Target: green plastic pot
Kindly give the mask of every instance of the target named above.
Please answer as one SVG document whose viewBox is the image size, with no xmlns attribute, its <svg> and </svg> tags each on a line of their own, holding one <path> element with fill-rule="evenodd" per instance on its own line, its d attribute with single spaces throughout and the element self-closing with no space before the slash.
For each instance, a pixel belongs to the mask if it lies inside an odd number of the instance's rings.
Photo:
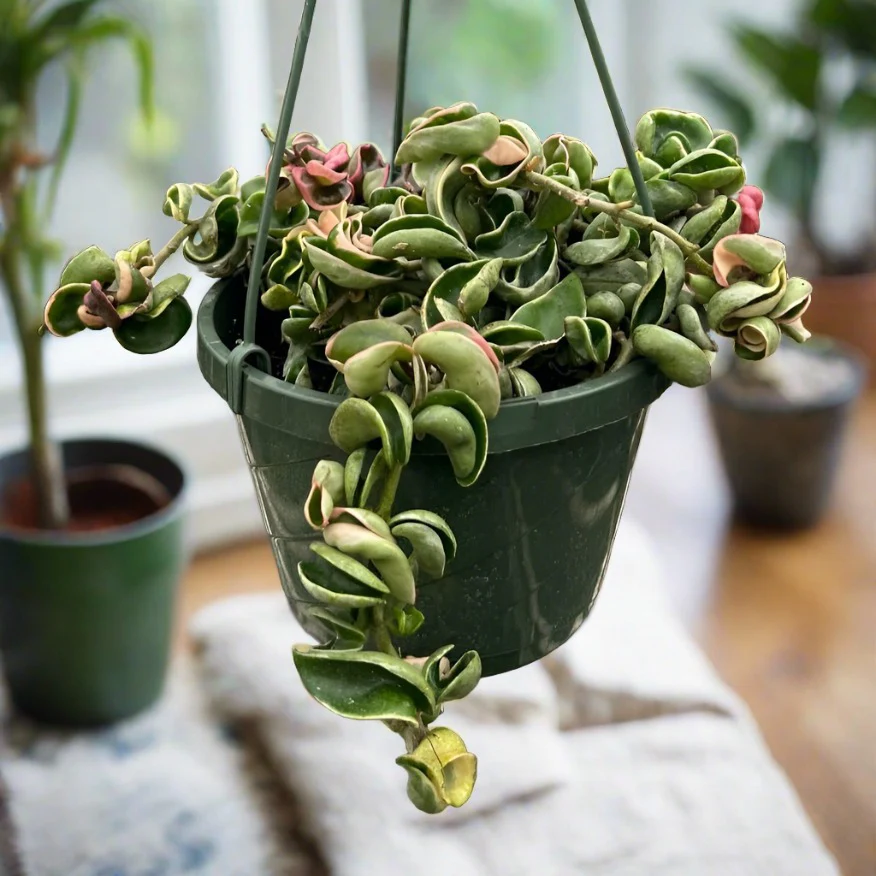
<svg viewBox="0 0 876 876">
<path fill-rule="evenodd" d="M 424 655 L 445 644 L 480 652 L 486 676 L 509 671 L 545 656 L 568 639 L 586 618 L 603 581 L 648 407 L 670 384 L 651 364 L 638 360 L 615 374 L 574 387 L 505 403 L 490 427 L 490 454 L 482 478 L 470 489 L 459 487 L 441 447 L 415 442 L 414 455 L 403 476 L 395 508 L 426 508 L 445 517 L 457 535 L 460 549 L 445 578 L 420 586 L 416 605 L 428 619 L 418 634 L 399 643 L 404 653 Z M 313 602 L 299 582 L 296 569 L 316 537 L 304 519 L 303 506 L 316 460 L 343 457 L 328 439 L 328 426 L 339 399 L 292 385 L 245 364 L 242 385 L 229 368 L 229 356 L 242 334 L 245 288 L 234 280 L 217 283 L 203 300 L 198 317 L 198 355 L 201 372 L 212 387 L 238 410 L 241 436 L 285 592 L 293 613 L 307 630 L 319 638 L 324 632 L 307 612 Z M 260 310 L 256 341 L 267 349 L 277 348 L 278 324 L 273 314 Z"/>
<path fill-rule="evenodd" d="M 105 531 L 70 533 L 24 531 L 0 528 L 0 651 L 7 685 L 15 707 L 35 719 L 55 724 L 78 726 L 101 725 L 131 716 L 152 704 L 161 694 L 169 659 L 176 592 L 185 561 L 182 513 L 184 475 L 178 464 L 163 453 L 140 444 L 111 440 L 76 440 L 62 445 L 65 471 L 112 465 L 131 466 L 158 480 L 173 499 L 163 510 L 136 522 Z M 23 451 L 0 458 L 0 493 L 27 474 L 29 454 Z"/>
</svg>

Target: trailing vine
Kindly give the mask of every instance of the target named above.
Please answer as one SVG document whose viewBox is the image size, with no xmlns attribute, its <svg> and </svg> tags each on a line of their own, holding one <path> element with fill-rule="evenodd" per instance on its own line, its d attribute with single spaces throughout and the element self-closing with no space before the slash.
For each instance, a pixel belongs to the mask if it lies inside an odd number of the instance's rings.
<svg viewBox="0 0 876 876">
<path fill-rule="evenodd" d="M 343 717 L 380 720 L 403 737 L 407 752 L 396 761 L 408 771 L 408 795 L 419 809 L 432 813 L 465 803 L 475 785 L 477 762 L 458 735 L 446 727 L 431 728 L 447 702 L 467 696 L 481 678 L 481 660 L 475 651 L 467 651 L 452 666 L 448 659 L 452 643 L 423 658 L 403 657 L 395 642 L 415 633 L 425 620 L 416 607 L 416 585 L 421 582 L 440 579 L 456 552 L 456 539 L 447 521 L 428 510 L 408 510 L 393 514 L 394 499 L 404 468 L 410 460 L 413 438 L 430 436 L 444 443 L 459 484 L 467 486 L 475 482 L 486 461 L 487 433 L 485 410 L 494 416 L 499 404 L 498 360 L 479 336 L 463 323 L 444 323 L 412 340 L 404 328 L 377 319 L 351 324 L 333 337 L 327 352 L 353 388 L 369 398 L 348 398 L 338 406 L 330 425 L 331 440 L 348 456 L 344 465 L 327 459 L 317 463 L 304 511 L 307 522 L 323 536 L 310 547 L 316 559 L 298 565 L 299 580 L 312 598 L 326 607 L 310 609 L 310 617 L 323 625 L 326 644 L 320 647 L 301 645 L 293 649 L 294 661 L 305 687 L 318 702 Z M 408 400 L 383 388 L 393 364 L 409 363 L 413 377 Z M 430 369 L 440 366 L 446 388 L 430 392 Z M 380 447 L 368 463 L 368 448 L 375 443 Z"/>
</svg>

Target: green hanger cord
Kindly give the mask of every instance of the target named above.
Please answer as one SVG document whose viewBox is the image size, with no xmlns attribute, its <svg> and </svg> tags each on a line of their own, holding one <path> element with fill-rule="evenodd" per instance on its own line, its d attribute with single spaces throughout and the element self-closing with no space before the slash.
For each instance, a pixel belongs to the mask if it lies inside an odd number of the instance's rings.
<svg viewBox="0 0 876 876">
<path fill-rule="evenodd" d="M 273 208 L 276 196 L 283 157 L 291 126 L 291 121 L 299 87 L 316 4 L 316 0 L 305 0 L 296 41 L 289 78 L 285 93 L 269 170 L 267 174 L 265 196 L 257 235 L 253 251 L 247 294 L 244 328 L 244 342 L 254 343 L 260 284 Z"/>
<path fill-rule="evenodd" d="M 284 151 L 288 138 L 317 0 L 305 0 L 279 123 L 266 182 L 265 198 L 253 253 L 248 286 L 244 327 L 244 342 L 254 344 L 260 282 L 269 231 L 272 206 L 275 200 Z M 586 0 L 574 0 L 607 103 L 611 112 L 629 169 L 632 175 L 641 206 L 646 215 L 653 216 L 653 209 L 643 176 L 636 157 L 636 153 L 587 4 Z M 393 146 L 396 151 L 402 138 L 411 8 L 411 0 L 402 0 L 400 27 Z"/>
</svg>

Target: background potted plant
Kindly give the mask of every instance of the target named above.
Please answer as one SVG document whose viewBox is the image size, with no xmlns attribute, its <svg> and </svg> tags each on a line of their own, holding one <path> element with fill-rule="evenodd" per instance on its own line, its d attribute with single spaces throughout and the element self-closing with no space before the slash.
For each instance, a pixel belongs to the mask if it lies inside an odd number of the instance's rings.
<svg viewBox="0 0 876 876">
<path fill-rule="evenodd" d="M 56 246 L 47 236 L 57 193 L 76 129 L 88 55 L 112 39 L 127 42 L 140 69 L 142 110 L 149 116 L 152 110 L 152 53 L 147 37 L 130 21 L 100 12 L 98 0 L 75 0 L 50 6 L 36 0 L 6 0 L 0 11 L 0 283 L 13 318 L 21 355 L 30 439 L 29 448 L 0 458 L 0 644 L 5 675 L 14 703 L 32 716 L 57 723 L 95 724 L 127 716 L 151 703 L 159 694 L 168 660 L 174 596 L 183 561 L 181 518 L 182 472 L 174 461 L 147 445 L 101 439 L 68 441 L 60 448 L 49 439 L 41 331 L 46 266 L 54 260 Z M 37 89 L 43 75 L 53 67 L 65 70 L 69 101 L 56 143 L 46 151 L 37 141 Z M 123 284 L 130 278 L 131 252 L 118 253 L 111 267 Z"/>
<path fill-rule="evenodd" d="M 505 672 L 542 657 L 563 643 L 584 621 L 602 582 L 648 406 L 674 381 L 691 387 L 708 383 L 716 348 L 709 328 L 731 339 L 738 355 L 755 361 L 774 353 L 783 335 L 802 342 L 811 286 L 787 273 L 784 246 L 743 226 L 750 209 L 735 137 L 693 113 L 655 109 L 636 126 L 635 145 L 619 120 L 629 165 L 600 178 L 592 151 L 578 138 L 558 133 L 543 140 L 523 122 L 480 111 L 469 102 L 429 109 L 401 131 L 403 84 L 399 88 L 394 159 L 389 163 L 374 144 L 326 146 L 310 133 L 287 136 L 316 0 L 307 0 L 278 132 L 264 131 L 273 148 L 267 175 L 242 182 L 232 168 L 211 183 L 173 185 L 163 208 L 181 227 L 165 246 L 133 248 L 129 278 L 114 274 L 110 255 L 94 245 L 72 257 L 45 308 L 45 326 L 60 337 L 107 328 L 127 350 L 156 353 L 177 343 L 192 323 L 184 275 L 156 276 L 175 250 L 217 279 L 198 314 L 199 363 L 205 377 L 238 416 L 245 449 L 290 607 L 320 646 L 298 645 L 293 654 L 303 684 L 319 702 L 346 718 L 380 720 L 404 739 L 409 798 L 430 813 L 465 803 L 474 788 L 477 761 L 457 733 L 434 724 L 448 702 L 468 695 L 483 674 Z M 597 41 L 583 0 L 577 4 L 592 48 Z"/>
<path fill-rule="evenodd" d="M 842 136 L 876 134 L 876 6 L 868 0 L 806 0 L 800 4 L 795 30 L 780 34 L 737 22 L 730 30 L 736 49 L 747 68 L 767 79 L 773 99 L 754 102 L 741 87 L 733 83 L 732 71 L 710 68 L 689 70 L 690 79 L 718 108 L 744 144 L 756 138 L 769 144 L 769 157 L 762 182 L 766 193 L 788 210 L 797 223 L 794 258 L 812 275 L 817 294 L 806 320 L 815 332 L 840 339 L 864 352 L 872 363 L 876 358 L 876 218 L 873 214 L 856 236 L 849 234 L 838 244 L 827 235 L 823 199 L 828 197 L 823 174 L 827 152 Z M 872 207 L 875 200 L 873 190 L 860 192 L 862 201 Z"/>
<path fill-rule="evenodd" d="M 710 413 L 733 499 L 736 517 L 750 526 L 789 530 L 806 528 L 817 524 L 829 507 L 850 415 L 863 387 L 866 373 L 861 358 L 825 338 L 815 338 L 804 347 L 784 349 L 767 361 L 751 362 L 727 356 L 726 369 L 707 386 Z"/>
</svg>

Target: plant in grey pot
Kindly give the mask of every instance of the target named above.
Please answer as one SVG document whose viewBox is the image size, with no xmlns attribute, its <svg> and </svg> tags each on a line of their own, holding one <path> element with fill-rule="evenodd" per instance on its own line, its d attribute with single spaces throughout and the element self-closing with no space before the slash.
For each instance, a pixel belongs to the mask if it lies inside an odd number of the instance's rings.
<svg viewBox="0 0 876 876">
<path fill-rule="evenodd" d="M 100 0 L 77 0 L 51 5 L 35 0 L 5 0 L 0 6 L 0 286 L 12 316 L 20 350 L 30 438 L 28 448 L 0 457 L 0 649 L 7 684 L 16 706 L 38 719 L 67 724 L 103 723 L 130 715 L 152 702 L 161 690 L 169 653 L 173 603 L 183 561 L 180 503 L 184 478 L 179 466 L 163 453 L 140 443 L 99 439 L 70 441 L 59 446 L 50 441 L 43 364 L 42 309 L 46 272 L 57 248 L 46 234 L 75 132 L 88 55 L 112 39 L 129 45 L 141 71 L 141 106 L 148 115 L 152 107 L 152 55 L 149 40 L 132 22 L 100 11 Z M 37 89 L 44 75 L 53 68 L 65 71 L 69 99 L 57 141 L 45 148 L 37 140 Z M 130 280 L 133 254 L 120 251 L 111 266 L 122 284 Z"/>
<path fill-rule="evenodd" d="M 735 137 L 696 114 L 659 108 L 642 116 L 633 135 L 617 123 L 629 164 L 601 176 L 590 147 L 572 135 L 538 136 L 526 123 L 480 110 L 468 101 L 431 109 L 402 126 L 403 86 L 398 88 L 395 147 L 388 161 L 374 143 L 326 145 L 311 133 L 288 134 L 316 1 L 307 0 L 278 131 L 263 130 L 273 149 L 266 175 L 243 181 L 231 168 L 210 183 L 176 184 L 167 191 L 162 209 L 180 228 L 162 248 L 132 247 L 129 275 L 117 276 L 110 255 L 95 245 L 72 256 L 44 310 L 45 328 L 64 338 L 99 329 L 133 352 L 157 352 L 177 344 L 191 324 L 185 275 L 158 276 L 175 250 L 218 281 L 202 302 L 197 321 L 199 367 L 239 419 L 242 438 L 289 606 L 318 644 L 297 645 L 292 652 L 302 683 L 318 702 L 344 718 L 379 721 L 401 737 L 399 759 L 412 803 L 429 814 L 465 804 L 474 788 L 478 761 L 455 731 L 437 724 L 447 705 L 469 694 L 482 676 L 510 671 L 546 655 L 574 634 L 590 611 L 606 567 L 648 406 L 673 382 L 695 387 L 708 383 L 716 347 L 710 329 L 731 339 L 739 357 L 761 360 L 775 351 L 784 335 L 801 343 L 810 284 L 788 275 L 783 244 L 750 232 L 751 198 Z M 595 56 L 596 38 L 583 0 L 576 3 Z"/>
<path fill-rule="evenodd" d="M 812 331 L 843 340 L 876 362 L 876 210 L 876 189 L 858 189 L 855 195 L 871 208 L 870 219 L 838 241 L 827 234 L 825 203 L 831 194 L 826 188 L 825 173 L 829 151 L 844 138 L 873 141 L 876 130 L 876 5 L 870 0 L 800 0 L 792 29 L 779 33 L 734 21 L 730 30 L 738 54 L 748 70 L 764 79 L 772 92 L 772 99 L 754 102 L 734 80 L 733 68 L 711 61 L 707 67 L 688 70 L 692 82 L 712 101 L 745 144 L 756 138 L 769 146 L 769 159 L 762 182 L 766 192 L 792 215 L 798 228 L 794 257 L 811 277 L 818 293 L 806 317 Z"/>
<path fill-rule="evenodd" d="M 814 339 L 802 347 L 783 349 L 767 361 L 751 362 L 727 356 L 725 367 L 717 366 L 715 379 L 707 386 L 710 414 L 733 499 L 735 516 L 753 527 L 783 530 L 805 529 L 819 523 L 830 505 L 850 416 L 865 384 L 866 362 L 852 349 L 823 337 Z"/>
</svg>

